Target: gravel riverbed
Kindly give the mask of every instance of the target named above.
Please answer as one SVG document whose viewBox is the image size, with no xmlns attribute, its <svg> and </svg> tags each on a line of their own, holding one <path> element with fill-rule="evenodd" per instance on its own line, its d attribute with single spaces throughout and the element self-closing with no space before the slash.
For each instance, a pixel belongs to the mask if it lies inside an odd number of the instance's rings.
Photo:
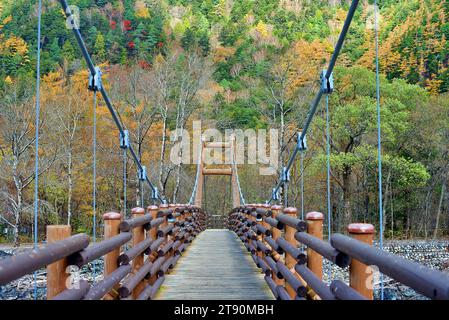
<svg viewBox="0 0 449 320">
<path fill-rule="evenodd" d="M 389 241 L 384 244 L 384 249 L 389 252 L 399 255 L 405 258 L 422 264 L 434 269 L 449 273 L 449 240 L 433 240 L 431 241 Z M 45 299 L 46 293 L 46 273 L 45 269 L 41 269 L 34 274 L 27 275 L 5 286 L 0 286 L 0 300 L 34 299 L 34 279 L 36 276 L 37 292 L 37 299 Z M 426 298 L 408 287 L 401 284 L 386 276 L 383 276 L 384 290 L 384 298 L 387 300 L 421 300 Z M 91 283 L 102 280 L 103 261 L 100 259 L 94 263 L 90 263 L 82 268 L 80 274 L 81 278 L 87 280 Z M 339 279 L 348 283 L 349 279 L 349 274 L 347 269 L 342 269 L 324 260 L 323 275 L 323 280 L 329 283 L 329 278 L 333 280 Z M 12 249 L 3 248 L 0 252 L 0 259 L 10 256 L 16 252 Z M 375 299 L 379 299 L 380 294 L 379 285 L 380 280 L 378 276 L 374 278 L 375 286 Z"/>
</svg>

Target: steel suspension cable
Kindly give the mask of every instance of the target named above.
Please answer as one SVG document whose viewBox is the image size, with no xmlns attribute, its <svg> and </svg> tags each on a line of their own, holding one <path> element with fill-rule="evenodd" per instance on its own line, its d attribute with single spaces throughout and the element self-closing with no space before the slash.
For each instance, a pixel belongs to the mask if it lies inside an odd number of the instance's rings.
<svg viewBox="0 0 449 320">
<path fill-rule="evenodd" d="M 237 167 L 236 162 L 235 150 L 232 151 L 233 155 L 232 157 L 233 161 L 232 166 L 233 166 L 233 170 L 235 170 L 236 180 L 238 188 L 240 199 L 241 203 L 244 205 L 246 204 L 241 187 L 239 179 L 238 171 Z M 233 148 L 235 148 L 235 144 L 233 144 Z"/>
<path fill-rule="evenodd" d="M 140 207 L 144 208 L 144 185 L 142 181 L 139 181 L 140 188 L 139 186 L 140 192 Z"/>
<path fill-rule="evenodd" d="M 301 202 L 301 219 L 304 220 L 304 213 L 305 215 L 304 208 L 304 152 L 305 151 L 301 150 L 300 159 L 300 184 Z"/>
<path fill-rule="evenodd" d="M 123 211 L 124 217 L 126 220 L 127 216 L 127 151 L 125 148 L 123 151 L 123 198 L 124 196 Z"/>
<path fill-rule="evenodd" d="M 378 202 L 379 210 L 379 227 L 380 231 L 379 240 L 379 247 L 382 251 L 383 247 L 383 209 L 382 186 L 382 157 L 381 150 L 382 152 L 381 128 L 380 97 L 380 81 L 379 58 L 379 30 L 378 11 L 377 0 L 374 0 L 374 12 L 375 46 L 376 81 L 376 100 L 377 122 L 377 129 L 378 151 L 378 192 L 379 204 Z M 384 290 L 383 277 L 382 273 L 380 273 L 380 299 L 384 301 Z"/>
<path fill-rule="evenodd" d="M 331 239 L 332 227 L 331 202 L 330 183 L 330 175 L 331 171 L 330 162 L 330 154 L 331 156 L 330 147 L 330 132 L 329 109 L 329 95 L 326 95 L 325 106 L 326 128 L 326 185 L 327 193 L 326 191 L 327 197 L 327 224 L 328 242 Z M 330 266 L 328 270 L 328 276 L 331 280 L 332 270 Z"/>
<path fill-rule="evenodd" d="M 92 200 L 93 213 L 92 239 L 95 244 L 96 241 L 96 228 L 97 224 L 96 220 L 97 202 L 97 186 L 96 182 L 97 174 L 97 128 L 97 92 L 95 89 L 93 92 L 93 144 L 92 148 L 93 152 L 93 202 Z M 96 268 L 96 262 L 94 259 L 93 264 L 93 281 L 95 284 Z"/>
<path fill-rule="evenodd" d="M 331 233 L 331 204 L 330 183 L 330 169 L 331 171 L 330 164 L 330 133 L 329 110 L 329 97 L 330 96 L 326 95 L 326 167 L 327 201 L 327 213 L 328 235 L 328 241 L 330 241 Z"/>
<path fill-rule="evenodd" d="M 350 7 L 341 32 L 328 66 L 328 67 L 324 76 L 326 80 L 329 80 L 331 77 L 337 60 L 339 56 L 348 32 L 356 10 L 360 0 L 353 0 Z M 311 123 L 316 113 L 319 104 L 324 93 L 323 88 L 321 88 L 317 94 L 311 105 L 308 115 L 303 126 L 302 127 L 303 129 L 299 138 L 298 139 L 298 143 L 294 149 L 292 154 L 285 168 L 287 172 L 290 170 L 294 162 L 299 151 L 300 151 L 298 145 L 302 144 L 304 141 Z M 276 193 L 285 182 L 281 178 L 274 190 L 272 194 Z M 273 200 L 273 196 L 266 202 L 269 203 Z"/>
<path fill-rule="evenodd" d="M 97 72 L 83 39 L 78 26 L 76 24 L 73 15 L 69 6 L 68 5 L 66 0 L 59 0 L 60 3 L 65 13 L 66 17 L 70 20 L 75 37 L 78 44 L 88 67 L 92 76 L 96 76 Z M 125 130 L 123 125 L 120 121 L 116 111 L 113 106 L 111 101 L 108 95 L 103 86 L 99 90 L 112 117 L 119 131 L 119 133 L 123 135 Z M 143 171 L 143 166 L 137 156 L 131 144 L 128 149 L 133 159 L 137 166 L 139 171 Z M 161 202 L 165 203 L 167 201 L 157 193 L 156 189 L 147 176 L 145 180 L 150 187 L 153 192 L 158 194 L 157 199 Z"/>
<path fill-rule="evenodd" d="M 35 181 L 34 188 L 34 226 L 33 245 L 34 249 L 38 249 L 38 200 L 39 178 L 39 135 L 40 113 L 40 75 L 41 53 L 41 28 L 42 6 L 42 0 L 38 0 L 38 15 L 37 38 L 37 55 L 36 78 L 36 104 L 35 127 L 35 166 L 34 177 Z M 37 271 L 35 271 L 33 275 L 34 283 L 34 299 L 37 300 Z M 17 236 L 19 231 L 17 229 Z"/>
</svg>

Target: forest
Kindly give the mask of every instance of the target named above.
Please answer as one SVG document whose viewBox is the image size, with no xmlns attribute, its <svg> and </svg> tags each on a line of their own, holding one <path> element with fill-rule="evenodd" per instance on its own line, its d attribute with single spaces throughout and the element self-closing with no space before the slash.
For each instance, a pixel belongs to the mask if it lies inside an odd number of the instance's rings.
<svg viewBox="0 0 449 320">
<path fill-rule="evenodd" d="M 274 176 L 259 176 L 257 165 L 239 165 L 240 182 L 247 202 L 254 203 L 266 201 L 294 147 L 294 139 L 307 114 L 311 101 L 318 90 L 320 73 L 329 60 L 346 16 L 351 1 L 336 0 L 72 0 L 68 2 L 79 10 L 80 28 L 95 62 L 102 69 L 104 81 L 121 121 L 126 125 L 139 159 L 147 166 L 149 178 L 172 203 L 187 203 L 192 191 L 196 165 L 173 164 L 168 157 L 175 141 L 171 138 L 179 130 L 192 130 L 192 120 L 201 120 L 203 128 L 234 129 L 279 129 L 279 168 Z M 37 41 L 37 3 L 31 0 L 1 0 L 0 6 L 0 242 L 29 242 L 32 236 L 37 46 L 42 48 L 40 145 L 39 150 L 39 237 L 45 239 L 45 224 L 70 224 L 75 232 L 92 232 L 93 94 L 87 90 L 88 70 L 58 1 L 43 0 L 42 37 Z M 449 225 L 449 0 L 380 0 L 379 47 L 382 137 L 384 231 L 387 238 L 398 239 L 447 237 Z M 332 230 L 342 231 L 349 221 L 369 222 L 378 226 L 377 139 L 374 15 L 373 1 L 362 0 L 334 72 L 335 90 L 329 98 Z M 140 187 L 135 166 L 131 158 L 123 159 L 123 151 L 119 146 L 119 136 L 103 100 L 99 99 L 97 109 L 97 219 L 106 211 L 151 205 L 150 190 Z M 326 113 L 322 103 L 308 135 L 308 149 L 304 154 L 304 210 L 326 212 Z M 226 177 L 207 177 L 205 192 L 205 210 L 213 214 L 227 214 L 232 206 L 229 182 Z M 290 205 L 301 207 L 300 181 L 301 173 L 298 165 L 291 173 Z M 124 167 L 128 175 L 126 204 L 124 203 L 122 178 Z M 142 193 L 146 201 L 140 203 Z"/>
</svg>

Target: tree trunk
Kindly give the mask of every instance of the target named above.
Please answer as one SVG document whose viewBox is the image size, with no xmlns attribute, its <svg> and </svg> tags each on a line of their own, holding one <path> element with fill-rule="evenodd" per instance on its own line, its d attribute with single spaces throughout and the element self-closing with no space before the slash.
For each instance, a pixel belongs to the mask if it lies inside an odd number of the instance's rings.
<svg viewBox="0 0 449 320">
<path fill-rule="evenodd" d="M 435 240 L 438 234 L 438 233 L 440 218 L 442 205 L 444 197 L 445 191 L 446 183 L 447 182 L 443 181 L 441 189 L 441 191 L 438 208 L 436 218 L 435 228 L 434 230 L 433 237 Z"/>
<path fill-rule="evenodd" d="M 393 191 L 391 185 L 390 188 L 390 202 L 391 220 L 391 239 L 394 239 L 394 216 L 393 199 Z"/>
<path fill-rule="evenodd" d="M 388 196 L 391 188 L 391 184 L 390 183 L 392 170 L 390 169 L 388 172 L 387 178 L 385 182 L 385 190 L 383 196 L 383 210 L 382 229 L 384 232 L 385 234 L 386 226 L 386 220 L 387 222 L 386 215 L 388 199 Z"/>
<path fill-rule="evenodd" d="M 410 215 L 408 211 L 407 210 L 406 223 L 406 239 L 409 239 L 410 235 Z"/>
<path fill-rule="evenodd" d="M 166 142 L 166 131 L 167 121 L 167 117 L 166 114 L 163 118 L 162 138 L 161 150 L 160 161 L 159 178 L 160 192 L 165 195 L 164 184 L 163 174 L 165 158 Z"/>
<path fill-rule="evenodd" d="M 429 185 L 429 189 L 426 196 L 425 209 L 424 215 L 423 217 L 423 221 L 422 225 L 424 229 L 424 237 L 427 241 L 427 226 L 430 208 L 431 206 L 431 201 L 433 189 L 433 183 L 430 187 Z"/>
<path fill-rule="evenodd" d="M 69 145 L 68 164 L 68 191 L 67 218 L 67 224 L 71 226 L 72 208 L 72 204 L 73 186 L 72 167 L 73 163 L 72 152 L 71 144 Z"/>
<path fill-rule="evenodd" d="M 14 213 L 15 213 L 15 220 L 14 239 L 14 247 L 19 247 L 20 245 L 20 239 L 19 235 L 20 225 L 20 217 L 22 209 L 23 201 L 23 191 L 20 187 L 17 190 L 17 207 Z"/>
<path fill-rule="evenodd" d="M 351 223 L 352 216 L 352 212 L 350 200 L 351 196 L 350 184 L 351 170 L 350 168 L 346 167 L 343 172 L 343 190 L 344 212 L 344 217 L 343 222 L 345 227 L 350 223 Z"/>
<path fill-rule="evenodd" d="M 178 164 L 177 167 L 177 175 L 175 188 L 173 194 L 173 203 L 176 203 L 176 201 L 180 186 L 180 180 L 181 168 L 181 164 Z"/>
<path fill-rule="evenodd" d="M 279 152 L 279 157 L 278 161 L 280 168 L 280 172 L 282 172 L 283 168 L 283 156 L 284 146 L 285 126 L 285 122 L 283 108 L 284 107 L 280 106 L 280 127 L 281 131 L 279 139 L 279 150 L 281 150 L 281 152 Z"/>
<path fill-rule="evenodd" d="M 143 191 L 144 185 L 142 179 L 141 181 L 139 176 L 138 179 L 138 183 L 136 189 L 136 207 L 143 207 L 143 200 L 144 202 L 143 195 Z M 141 125 L 139 122 L 137 132 L 137 137 L 138 157 L 138 158 L 141 164 L 142 162 L 142 150 L 141 129 Z"/>
<path fill-rule="evenodd" d="M 15 223 L 14 236 L 14 246 L 19 248 L 20 244 L 19 234 L 20 226 L 20 217 L 22 208 L 23 198 L 22 182 L 19 175 L 18 170 L 19 157 L 15 156 L 14 157 L 12 168 L 13 178 L 16 189 L 17 195 L 17 200 L 14 206 Z"/>
</svg>

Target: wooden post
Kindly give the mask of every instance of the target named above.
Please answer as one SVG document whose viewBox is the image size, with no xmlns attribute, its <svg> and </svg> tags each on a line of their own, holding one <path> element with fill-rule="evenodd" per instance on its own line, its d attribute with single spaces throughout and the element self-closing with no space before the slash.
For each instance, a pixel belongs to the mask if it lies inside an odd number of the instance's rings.
<svg viewBox="0 0 449 320">
<path fill-rule="evenodd" d="M 104 225 L 104 239 L 108 239 L 115 236 L 119 234 L 119 225 L 121 221 L 122 215 L 116 212 L 108 212 L 103 215 Z M 120 254 L 120 248 L 117 248 L 104 255 L 104 277 L 110 274 L 118 268 L 118 258 Z"/>
<path fill-rule="evenodd" d="M 318 212 L 310 212 L 306 214 L 307 225 L 308 224 L 307 230 L 308 234 L 309 234 L 321 240 L 323 239 L 323 225 L 324 217 L 322 213 Z M 323 265 L 323 257 L 319 254 L 310 248 L 307 248 L 307 265 L 310 270 L 320 279 L 322 279 Z"/>
<path fill-rule="evenodd" d="M 275 241 L 276 240 L 282 235 L 282 231 L 274 227 L 271 228 L 272 233 L 272 237 Z M 275 217 L 281 212 L 282 208 L 282 206 L 276 205 L 272 205 L 271 209 L 273 213 L 273 218 L 277 218 Z M 284 286 L 285 282 L 285 280 L 283 279 L 279 279 L 273 272 L 272 277 L 276 284 L 279 285 Z M 281 260 L 281 255 L 277 254 L 276 252 L 273 256 L 273 257 L 276 261 Z"/>
<path fill-rule="evenodd" d="M 256 254 L 259 258 L 263 259 L 264 255 L 263 252 L 259 251 L 257 251 Z M 257 235 L 257 240 L 261 242 L 263 242 L 263 235 L 261 234 L 262 235 Z M 263 219 L 262 221 L 258 221 L 257 218 L 254 218 L 257 224 L 263 225 Z M 262 204 L 255 204 L 254 206 L 257 208 L 261 208 L 262 206 Z M 256 248 L 257 250 L 257 246 L 255 246 Z"/>
<path fill-rule="evenodd" d="M 371 301 L 373 298 L 373 270 L 368 266 L 353 258 L 350 264 L 350 286 L 357 291 L 362 295 Z M 374 230 L 374 226 L 370 224 L 358 223 L 353 223 L 348 226 L 348 231 L 351 237 L 372 246 L 373 240 Z"/>
<path fill-rule="evenodd" d="M 270 225 L 266 222 L 265 223 L 265 219 L 263 219 L 261 223 L 263 227 L 267 228 L 265 229 L 270 229 Z M 267 204 L 263 204 L 262 207 L 263 208 L 266 210 L 270 210 L 271 209 L 271 205 Z M 266 235 L 262 235 L 262 239 L 264 244 L 266 244 L 265 239 Z M 264 252 L 263 251 L 262 256 L 264 259 L 265 261 L 265 256 L 266 256 Z"/>
<path fill-rule="evenodd" d="M 169 207 L 172 207 L 174 211 L 182 205 L 178 204 L 172 204 L 174 205 L 169 205 Z M 174 238 L 174 235 L 171 236 L 167 234 L 165 244 Z M 165 254 L 166 259 L 174 255 L 174 251 L 170 252 L 167 252 L 166 256 Z M 179 220 L 179 217 L 178 217 L 174 219 L 177 221 Z M 172 223 L 173 225 L 175 224 L 173 223 Z"/>
<path fill-rule="evenodd" d="M 147 207 L 147 211 L 152 217 L 152 219 L 156 219 L 157 218 L 158 206 L 152 205 L 151 205 Z M 157 236 L 157 228 L 151 228 L 147 234 L 152 240 L 156 240 Z"/>
<path fill-rule="evenodd" d="M 132 247 L 137 246 L 141 242 L 145 240 L 145 231 L 142 225 L 132 230 Z M 140 269 L 144 262 L 144 254 L 142 253 L 134 258 L 132 262 L 132 272 L 135 273 Z M 140 217 L 144 215 L 146 211 L 142 208 L 138 207 L 132 209 L 131 213 L 133 218 Z M 138 296 L 145 287 L 145 281 L 143 281 L 133 290 L 133 296 L 135 300 Z"/>
<path fill-rule="evenodd" d="M 67 288 L 66 282 L 70 274 L 66 272 L 68 266 L 67 259 L 65 258 L 51 264 L 47 266 L 47 299 L 49 300 Z M 71 236 L 71 227 L 68 225 L 51 225 L 47 227 L 47 243 L 51 243 L 56 242 L 62 240 Z"/>
<path fill-rule="evenodd" d="M 160 204 L 159 206 L 159 210 L 165 210 L 169 208 L 169 205 L 167 204 Z M 161 227 L 166 227 L 168 224 L 167 220 L 165 217 L 163 224 L 162 222 Z"/>
<path fill-rule="evenodd" d="M 147 212 L 152 216 L 152 220 L 157 218 L 157 213 L 159 209 L 159 207 L 155 205 L 152 205 L 147 207 Z M 149 237 L 153 240 L 157 240 L 157 235 L 158 227 L 154 227 L 156 228 L 151 228 L 147 233 L 147 237 Z M 146 258 L 153 262 L 157 259 L 157 254 L 153 252 Z M 154 283 L 158 277 L 154 276 L 147 280 L 148 281 L 150 285 Z"/>
<path fill-rule="evenodd" d="M 103 215 L 104 225 L 104 240 L 115 236 L 119 234 L 119 227 L 122 217 L 121 213 L 113 212 L 108 212 Z M 120 254 L 121 248 L 119 247 L 115 249 L 104 255 L 104 277 L 110 274 L 118 268 L 118 258 Z M 116 285 L 113 290 L 106 294 L 104 297 L 105 300 L 114 300 L 118 298 L 118 294 L 116 291 L 120 285 Z"/>
<path fill-rule="evenodd" d="M 298 242 L 297 241 L 294 236 L 296 232 L 296 229 L 287 225 L 285 227 L 285 234 L 284 236 L 285 240 L 295 247 L 297 247 Z M 296 264 L 296 259 L 288 253 L 285 253 L 285 264 L 288 269 L 294 271 L 294 268 Z M 288 215 L 295 218 L 297 217 L 297 209 L 292 207 L 289 207 L 284 209 L 284 214 Z M 294 289 L 286 282 L 285 286 L 288 293 L 293 300 L 296 296 L 296 293 Z"/>
</svg>

